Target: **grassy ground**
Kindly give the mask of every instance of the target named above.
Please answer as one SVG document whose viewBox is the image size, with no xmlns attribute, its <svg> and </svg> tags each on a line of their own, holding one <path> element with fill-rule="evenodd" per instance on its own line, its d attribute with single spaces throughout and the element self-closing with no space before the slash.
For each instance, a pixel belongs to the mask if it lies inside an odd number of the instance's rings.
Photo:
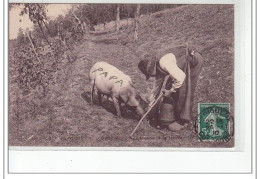
<svg viewBox="0 0 260 179">
<path fill-rule="evenodd" d="M 205 63 L 197 87 L 195 95 L 195 106 L 193 110 L 194 121 L 196 118 L 198 102 L 230 103 L 232 115 L 234 110 L 234 10 L 232 5 L 188 5 L 141 17 L 140 25 L 139 38 L 137 42 L 133 42 L 133 29 L 129 28 L 118 32 L 112 32 L 89 34 L 81 45 L 76 48 L 78 59 L 61 70 L 56 75 L 56 84 L 51 86 L 46 99 L 40 99 L 41 106 L 35 109 L 34 115 L 22 120 L 16 120 L 12 117 L 15 110 L 10 102 L 9 125 L 9 144 L 14 146 L 97 146 L 122 147 L 126 146 L 165 147 L 230 147 L 234 146 L 234 140 L 227 142 L 200 142 L 195 131 L 186 129 L 180 132 L 172 132 L 165 130 L 159 130 L 148 126 L 147 121 L 142 124 L 135 135 L 136 139 L 130 139 L 129 135 L 137 124 L 138 118 L 129 111 L 123 107 L 122 118 L 115 116 L 115 110 L 111 101 L 105 100 L 101 106 L 89 104 L 89 86 L 88 73 L 92 65 L 98 61 L 106 61 L 120 69 L 131 77 L 138 91 L 147 93 L 152 88 L 152 80 L 146 82 L 144 77 L 138 69 L 137 64 L 144 54 L 149 53 L 157 54 L 169 47 L 181 45 L 187 42 L 192 46 L 200 50 L 205 58 Z"/>
</svg>

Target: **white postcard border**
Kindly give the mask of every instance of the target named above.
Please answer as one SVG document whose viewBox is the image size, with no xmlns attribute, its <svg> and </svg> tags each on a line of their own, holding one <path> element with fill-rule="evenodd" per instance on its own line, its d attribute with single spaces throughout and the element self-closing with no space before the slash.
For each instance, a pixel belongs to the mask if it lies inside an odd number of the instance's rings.
<svg viewBox="0 0 260 179">
<path fill-rule="evenodd" d="M 235 3 L 235 25 L 241 28 L 236 28 L 235 37 L 235 55 L 236 63 L 240 58 L 239 64 L 235 63 L 235 89 L 240 89 L 235 91 L 235 110 L 241 110 L 240 115 L 235 114 L 235 119 L 246 119 L 236 121 L 235 134 L 235 149 L 221 149 L 217 151 L 214 149 L 194 149 L 179 148 L 167 149 L 153 150 L 128 148 L 116 148 L 71 148 L 59 148 L 58 152 L 53 148 L 44 149 L 34 148 L 12 147 L 8 148 L 7 138 L 8 110 L 7 80 L 8 76 L 7 58 L 8 58 L 7 48 L 5 48 L 5 86 L 5 94 L 4 98 L 5 104 L 5 127 L 5 141 L 5 154 L 9 152 L 9 158 L 5 155 L 5 164 L 7 164 L 5 170 L 11 173 L 91 173 L 152 173 L 156 172 L 161 173 L 250 173 L 252 169 L 251 162 L 251 147 L 252 137 L 251 129 L 252 125 L 251 120 L 251 79 L 251 61 L 241 60 L 244 59 L 251 59 L 251 4 L 242 0 L 238 1 L 229 0 L 227 4 L 231 3 Z M 212 157 L 213 165 L 203 165 L 202 161 L 207 161 Z M 181 1 L 183 3 L 207 3 L 204 1 Z M 7 36 L 5 36 L 5 47 L 7 47 Z M 5 16 L 5 25 L 8 24 L 6 14 Z M 70 3 L 73 1 L 61 1 L 66 3 Z M 9 28 L 5 26 L 5 34 Z M 217 1 L 217 3 L 223 3 L 223 1 Z M 202 164 L 205 168 L 199 168 Z M 157 1 L 149 1 L 148 2 L 154 3 Z M 172 3 L 180 1 L 169 1 Z M 13 0 L 9 2 L 18 2 Z M 134 3 L 138 1 L 130 1 Z M 207 1 L 208 2 L 213 3 L 213 1 Z M 5 8 L 7 12 L 9 8 Z"/>
</svg>

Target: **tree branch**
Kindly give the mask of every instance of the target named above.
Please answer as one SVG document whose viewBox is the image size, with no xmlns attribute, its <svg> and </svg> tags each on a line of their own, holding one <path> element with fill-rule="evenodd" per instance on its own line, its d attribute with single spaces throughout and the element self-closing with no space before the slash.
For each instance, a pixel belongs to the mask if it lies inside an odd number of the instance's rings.
<svg viewBox="0 0 260 179">
<path fill-rule="evenodd" d="M 39 60 L 38 55 L 33 44 L 31 39 L 27 31 L 25 31 L 26 34 L 32 46 L 34 52 L 38 61 L 40 61 L 40 58 Z"/>
</svg>

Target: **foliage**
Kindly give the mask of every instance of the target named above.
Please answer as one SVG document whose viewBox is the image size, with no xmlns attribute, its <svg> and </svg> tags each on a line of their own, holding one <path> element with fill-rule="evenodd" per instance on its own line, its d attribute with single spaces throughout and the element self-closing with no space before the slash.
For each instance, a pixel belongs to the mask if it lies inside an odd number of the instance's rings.
<svg viewBox="0 0 260 179">
<path fill-rule="evenodd" d="M 57 22 L 53 20 L 50 20 L 48 24 L 49 31 L 49 35 L 50 37 L 54 37 L 58 35 Z"/>
<path fill-rule="evenodd" d="M 60 16 L 56 19 L 52 20 L 48 20 L 46 13 L 47 4 L 24 4 L 18 6 L 22 7 L 20 15 L 28 14 L 30 19 L 34 24 L 33 31 L 19 29 L 18 35 L 16 39 L 11 41 L 10 60 L 10 66 L 12 72 L 11 77 L 14 81 L 18 89 L 22 92 L 23 96 L 19 96 L 21 100 L 26 100 L 27 94 L 32 95 L 38 93 L 41 97 L 46 96 L 50 84 L 55 84 L 55 79 L 54 75 L 67 63 L 75 61 L 76 57 L 75 53 L 73 53 L 73 45 L 82 41 L 85 29 L 83 29 L 82 23 L 75 18 L 71 12 L 67 13 L 66 17 Z M 18 75 L 15 75 L 16 71 Z M 15 7 L 13 6 L 9 8 Z"/>
<path fill-rule="evenodd" d="M 51 80 L 51 75 L 47 75 L 52 71 L 47 66 L 47 60 L 46 62 L 45 58 L 51 55 L 49 54 L 40 53 L 39 58 L 36 58 L 32 48 L 30 47 L 22 47 L 21 51 L 16 51 L 14 55 L 16 59 L 17 64 L 17 69 L 19 73 L 18 83 L 20 88 L 24 89 L 24 92 L 29 93 L 31 89 L 41 88 L 46 89 L 50 80 Z M 37 49 L 38 52 L 40 52 L 40 49 Z"/>
<path fill-rule="evenodd" d="M 15 45 L 20 46 L 21 46 L 28 43 L 29 41 L 25 36 L 23 32 L 22 28 L 19 28 L 17 39 L 17 44 Z"/>
<path fill-rule="evenodd" d="M 121 17 L 119 18 L 123 19 L 128 18 L 133 18 L 136 10 L 136 5 L 132 4 L 122 4 L 120 7 L 120 15 Z"/>
<path fill-rule="evenodd" d="M 116 16 L 116 12 L 117 4 L 101 4 L 103 5 L 97 4 L 83 4 L 79 5 L 74 5 L 75 13 L 79 19 L 87 24 L 87 25 L 92 26 L 99 24 L 104 24 L 115 20 Z M 169 8 L 174 8 L 182 5 L 170 4 L 141 4 L 140 14 L 147 14 L 163 10 Z M 132 18 L 135 16 L 136 8 L 137 4 L 119 4 L 120 8 L 120 19 L 123 19 Z"/>
<path fill-rule="evenodd" d="M 20 15 L 28 14 L 29 15 L 29 19 L 34 23 L 42 22 L 43 21 L 47 19 L 46 12 L 46 8 L 47 4 L 42 4 L 36 3 L 38 4 L 30 3 L 26 3 L 28 4 L 24 4 L 24 7 L 21 12 Z"/>
<path fill-rule="evenodd" d="M 39 4 L 29 3 L 25 4 L 10 4 L 8 9 L 11 9 L 18 6 L 22 8 L 20 15 L 28 14 L 30 19 L 34 25 L 32 31 L 20 29 L 17 38 L 14 40 L 10 41 L 10 79 L 22 95 L 18 98 L 17 107 L 27 101 L 25 106 L 31 106 L 28 104 L 40 98 L 48 98 L 48 92 L 51 85 L 56 83 L 56 79 L 55 75 L 68 64 L 73 62 L 78 58 L 74 51 L 75 45 L 83 41 L 85 33 L 89 30 L 94 30 L 94 26 L 98 24 L 104 24 L 115 20 L 117 4 L 79 4 L 73 5 L 70 11 L 69 10 L 65 16 L 60 16 L 55 19 L 51 20 L 47 17 L 47 8 L 48 4 Z M 136 4 L 120 4 L 120 19 L 133 18 L 135 14 L 136 8 Z M 140 13 L 142 14 L 160 9 L 159 6 L 141 5 Z M 164 9 L 169 6 L 163 6 Z M 28 96 L 34 96 L 29 99 Z"/>
<path fill-rule="evenodd" d="M 92 41 L 85 40 L 81 45 L 77 46 L 77 51 L 83 58 L 78 59 L 75 63 L 66 65 L 59 73 L 56 84 L 48 88 L 49 94 L 52 98 L 48 102 L 40 98 L 41 105 L 35 109 L 36 117 L 26 117 L 26 120 L 17 122 L 11 119 L 10 122 L 9 145 L 36 146 L 89 146 L 99 147 L 110 146 L 143 147 L 204 147 L 208 148 L 217 147 L 230 147 L 234 146 L 232 141 L 223 143 L 205 142 L 198 141 L 197 134 L 194 130 L 188 129 L 175 133 L 165 130 L 159 130 L 151 127 L 145 122 L 136 134 L 136 140 L 129 140 L 129 135 L 137 124 L 139 118 L 137 118 L 123 106 L 123 118 L 119 118 L 114 115 L 114 106 L 110 100 L 103 99 L 102 107 L 97 105 L 91 106 L 89 102 L 90 93 L 82 94 L 89 85 L 87 72 L 96 61 L 104 60 L 120 69 L 131 77 L 137 90 L 147 93 L 151 90 L 153 80 L 145 81 L 144 75 L 138 70 L 137 65 L 143 54 L 150 53 L 159 53 L 172 46 L 182 45 L 186 42 L 200 48 L 205 59 L 202 72 L 196 89 L 195 96 L 196 103 L 209 102 L 226 102 L 231 104 L 231 112 L 234 100 L 234 73 L 233 69 L 234 61 L 234 9 L 233 5 L 188 5 L 188 7 L 184 7 L 173 10 L 169 10 L 148 16 L 144 16 L 140 18 L 140 23 L 139 40 L 134 43 L 126 38 L 128 31 L 91 34 L 87 37 Z M 196 120 L 197 109 L 194 104 L 194 120 Z M 118 40 L 126 41 L 126 45 L 119 45 Z M 151 141 L 147 138 L 138 138 L 141 136 L 152 136 Z M 23 109 L 28 109 L 28 102 Z M 19 107 L 23 107 L 21 102 Z M 97 100 L 97 96 L 93 99 Z"/>
</svg>

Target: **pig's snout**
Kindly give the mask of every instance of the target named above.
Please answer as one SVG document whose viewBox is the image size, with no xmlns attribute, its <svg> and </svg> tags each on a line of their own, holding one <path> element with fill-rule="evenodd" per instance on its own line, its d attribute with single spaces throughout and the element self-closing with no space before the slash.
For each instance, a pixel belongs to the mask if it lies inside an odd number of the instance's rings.
<svg viewBox="0 0 260 179">
<path fill-rule="evenodd" d="M 138 105 L 136 108 L 136 112 L 141 118 L 144 114 L 144 111 L 142 107 L 140 106 L 142 105 Z"/>
</svg>

